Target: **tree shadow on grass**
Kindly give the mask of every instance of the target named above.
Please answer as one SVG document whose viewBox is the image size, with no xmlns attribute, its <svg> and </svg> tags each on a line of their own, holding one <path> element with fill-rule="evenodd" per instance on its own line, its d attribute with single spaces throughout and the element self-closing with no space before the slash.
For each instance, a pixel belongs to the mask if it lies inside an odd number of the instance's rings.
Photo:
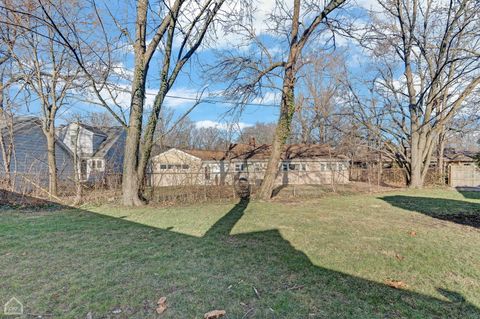
<svg viewBox="0 0 480 319">
<path fill-rule="evenodd" d="M 0 214 L 2 239 L 0 250 L 0 270 L 2 277 L 0 284 L 0 303 L 14 295 L 23 302 L 27 312 L 65 318 L 85 318 L 89 313 L 91 318 L 203 318 L 203 313 L 213 309 L 225 309 L 229 318 L 479 318 L 480 310 L 465 300 L 461 294 L 443 289 L 438 290 L 448 301 L 404 290 L 393 289 L 385 285 L 314 265 L 305 254 L 293 247 L 276 229 L 232 235 L 231 230 L 242 217 L 249 203 L 248 198 L 239 202 L 200 238 L 76 209 L 64 207 L 56 212 L 35 217 L 30 214 Z M 167 297 L 168 310 L 160 316 L 155 313 L 156 302 L 162 295 Z"/>
<path fill-rule="evenodd" d="M 415 211 L 429 216 L 435 218 L 473 227 L 480 228 L 480 204 L 464 201 L 439 198 L 433 198 L 397 195 L 394 196 L 385 196 L 380 198 L 395 207 L 401 208 L 406 210 Z"/>
<path fill-rule="evenodd" d="M 456 187 L 456 190 L 464 196 L 465 198 L 470 199 L 480 199 L 480 187 Z"/>
</svg>

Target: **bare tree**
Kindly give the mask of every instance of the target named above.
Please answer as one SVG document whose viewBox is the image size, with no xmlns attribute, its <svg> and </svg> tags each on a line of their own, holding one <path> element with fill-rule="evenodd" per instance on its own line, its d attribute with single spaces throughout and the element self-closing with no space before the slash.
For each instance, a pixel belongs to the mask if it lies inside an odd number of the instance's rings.
<svg viewBox="0 0 480 319">
<path fill-rule="evenodd" d="M 242 129 L 239 138 L 238 136 L 238 141 L 242 143 L 250 143 L 251 139 L 255 137 L 255 143 L 260 144 L 258 145 L 265 144 L 271 144 L 274 138 L 276 126 L 274 123 L 267 123 L 257 122 L 252 126 L 248 126 Z"/>
<path fill-rule="evenodd" d="M 14 124 L 12 100 L 10 98 L 8 92 L 8 85 L 4 81 L 4 76 L 9 63 L 6 61 L 0 64 L 0 139 L 0 145 L 2 168 L 5 174 L 4 176 L 6 185 L 4 186 L 13 190 L 14 186 L 14 181 L 11 170 L 11 166 L 14 154 L 14 139 L 13 134 Z"/>
<path fill-rule="evenodd" d="M 67 122 L 73 122 L 80 121 L 85 124 L 96 127 L 110 127 L 115 126 L 119 124 L 111 114 L 106 112 L 102 112 L 92 111 L 94 112 L 78 113 L 73 113 L 68 115 L 64 117 Z"/>
<path fill-rule="evenodd" d="M 176 0 L 169 2 L 161 2 L 153 6 L 149 0 L 140 0 L 136 2 L 135 30 L 130 30 L 129 17 L 124 21 L 112 15 L 107 19 L 100 13 L 97 3 L 93 0 L 91 11 L 96 20 L 89 23 L 97 23 L 104 27 L 107 20 L 117 26 L 134 50 L 134 67 L 130 87 L 131 100 L 128 109 L 128 121 L 115 113 L 116 100 L 115 89 L 107 84 L 107 76 L 112 70 L 111 60 L 99 59 L 100 63 L 106 74 L 100 75 L 100 82 L 90 67 L 90 63 L 84 59 L 82 51 L 88 41 L 75 34 L 71 36 L 67 35 L 50 13 L 50 9 L 44 2 L 39 0 L 39 4 L 47 16 L 46 23 L 55 27 L 64 44 L 71 52 L 86 75 L 91 81 L 90 85 L 98 103 L 106 108 L 127 128 L 123 173 L 123 204 L 128 205 L 142 205 L 144 202 L 140 195 L 146 169 L 154 142 L 155 130 L 166 95 L 173 86 L 179 74 L 204 41 L 212 24 L 227 20 L 218 18 L 220 16 L 233 16 L 239 4 L 249 5 L 244 1 L 209 0 L 197 1 Z M 160 67 L 159 87 L 150 114 L 146 114 L 144 107 L 146 95 L 146 84 L 149 74 L 150 63 L 155 56 Z M 66 13 L 57 5 L 55 10 L 62 15 L 62 21 L 68 21 Z M 143 121 L 145 114 L 148 119 L 145 128 Z M 69 24 L 69 30 L 76 30 L 75 26 Z M 228 2 L 228 8 L 221 10 Z M 106 11 L 109 12 L 107 3 L 105 3 Z M 106 39 L 108 34 L 104 32 Z"/>
<path fill-rule="evenodd" d="M 167 108 L 163 108 L 160 114 L 155 134 L 155 145 L 161 150 L 169 147 L 182 148 L 189 148 L 191 145 L 191 133 L 195 128 L 195 124 L 188 116 L 181 119 L 175 119 L 175 110 Z"/>
<path fill-rule="evenodd" d="M 57 197 L 57 172 L 55 150 L 56 139 L 55 124 L 58 112 L 68 101 L 69 94 L 81 86 L 79 78 L 80 69 L 71 57 L 69 52 L 64 46 L 59 44 L 54 29 L 33 17 L 36 9 L 29 0 L 20 5 L 6 2 L 4 9 L 4 26 L 17 28 L 21 34 L 13 43 L 7 37 L 2 40 L 14 64 L 15 69 L 24 84 L 24 96 L 32 96 L 40 105 L 42 117 L 42 129 L 47 141 L 47 159 L 49 171 L 49 195 Z M 32 15 L 26 15 L 18 12 L 28 12 Z"/>
<path fill-rule="evenodd" d="M 200 127 L 193 130 L 191 135 L 191 147 L 196 149 L 217 150 L 226 150 L 230 142 L 227 137 L 227 131 L 219 128 L 213 127 Z"/>
<path fill-rule="evenodd" d="M 303 58 L 304 66 L 300 73 L 296 103 L 297 109 L 292 122 L 292 135 L 290 140 L 294 142 L 329 144 L 334 145 L 339 144 L 343 136 L 348 130 L 349 125 L 351 122 L 350 110 L 345 109 L 345 105 L 342 100 L 345 92 L 345 87 L 343 83 L 343 79 L 346 75 L 345 61 L 343 52 L 336 51 L 328 54 L 312 53 Z"/>
<path fill-rule="evenodd" d="M 3 23 L 0 26 L 0 36 L 2 40 L 0 44 L 0 146 L 2 167 L 5 173 L 5 181 L 8 188 L 12 187 L 11 164 L 14 149 L 13 138 L 13 116 L 11 102 L 8 95 L 9 87 L 17 81 L 17 80 L 12 71 L 11 55 L 6 44 L 6 38 L 9 42 L 14 43 L 16 38 L 15 30 Z"/>
<path fill-rule="evenodd" d="M 244 32 L 251 44 L 257 48 L 260 53 L 248 51 L 248 55 L 238 56 L 228 53 L 220 67 L 226 78 L 235 79 L 226 92 L 230 95 L 243 95 L 243 101 L 248 100 L 251 96 L 258 95 L 263 89 L 280 87 L 281 96 L 280 107 L 280 113 L 272 145 L 270 157 L 262 184 L 259 191 L 258 196 L 263 199 L 271 198 L 283 148 L 290 134 L 292 118 L 295 112 L 295 100 L 294 93 L 297 74 L 302 65 L 301 60 L 303 50 L 312 42 L 317 41 L 314 45 L 316 49 L 321 48 L 320 34 L 328 28 L 332 28 L 336 21 L 331 16 L 333 12 L 343 4 L 346 0 L 333 0 L 326 2 L 324 6 L 317 1 L 307 1 L 295 0 L 291 8 L 286 1 L 276 1 L 276 6 L 274 10 L 269 16 L 269 31 L 282 38 L 281 44 L 287 46 L 283 57 L 278 57 L 268 49 L 268 45 L 262 42 L 255 29 L 246 25 L 238 26 L 240 32 Z"/>
<path fill-rule="evenodd" d="M 480 7 L 478 1 L 470 0 L 451 1 L 383 0 L 378 2 L 384 10 L 378 13 L 371 12 L 372 23 L 362 42 L 363 46 L 369 50 L 378 68 L 378 74 L 371 87 L 373 94 L 368 100 L 362 99 L 361 94 L 353 93 L 353 99 L 356 104 L 361 106 L 357 113 L 372 132 L 382 137 L 392 156 L 404 170 L 410 187 L 416 188 L 423 186 L 435 148 L 449 123 L 461 109 L 468 106 L 468 102 L 480 83 L 480 39 L 478 31 L 480 27 Z"/>
</svg>

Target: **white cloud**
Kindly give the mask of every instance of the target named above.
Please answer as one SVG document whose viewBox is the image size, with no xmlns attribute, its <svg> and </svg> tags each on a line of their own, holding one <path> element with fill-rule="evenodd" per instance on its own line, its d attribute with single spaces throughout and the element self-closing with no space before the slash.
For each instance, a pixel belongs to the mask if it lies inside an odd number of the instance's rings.
<svg viewBox="0 0 480 319">
<path fill-rule="evenodd" d="M 224 123 L 216 121 L 208 120 L 201 120 L 194 123 L 197 128 L 215 128 L 223 130 L 239 129 L 243 129 L 247 127 L 252 126 L 252 124 L 242 122 L 234 123 Z"/>
<path fill-rule="evenodd" d="M 255 98 L 252 102 L 254 103 L 263 104 L 275 104 L 275 105 L 279 104 L 281 99 L 281 94 L 280 96 L 279 92 L 273 92 L 269 91 L 271 92 L 266 92 L 263 96 Z"/>
<path fill-rule="evenodd" d="M 357 0 L 356 2 L 358 6 L 368 10 L 380 11 L 382 8 L 378 0 Z"/>
<path fill-rule="evenodd" d="M 196 99 L 200 97 L 200 93 L 197 89 L 193 89 L 185 87 L 181 87 L 170 90 L 165 100 L 165 106 L 172 108 L 177 108 L 182 107 L 188 105 L 192 105 Z"/>
<path fill-rule="evenodd" d="M 164 106 L 171 108 L 179 108 L 192 105 L 200 95 L 199 90 L 185 87 L 181 87 L 170 90 L 164 102 Z M 130 94 L 131 87 L 128 83 L 120 84 L 116 83 L 109 86 L 112 93 L 111 95 L 106 89 L 102 90 L 101 93 L 102 98 L 109 104 L 113 104 L 114 100 L 122 109 L 126 110 L 130 107 L 131 99 L 131 92 Z M 87 102 L 99 103 L 97 96 L 90 87 L 87 92 L 77 92 L 78 99 Z M 158 89 L 152 88 L 146 88 L 145 108 L 152 108 Z"/>
</svg>

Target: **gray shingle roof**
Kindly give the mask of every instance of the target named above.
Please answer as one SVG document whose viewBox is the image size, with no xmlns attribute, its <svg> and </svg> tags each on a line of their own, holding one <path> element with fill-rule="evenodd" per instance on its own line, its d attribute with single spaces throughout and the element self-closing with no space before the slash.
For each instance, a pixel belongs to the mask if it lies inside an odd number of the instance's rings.
<svg viewBox="0 0 480 319">
<path fill-rule="evenodd" d="M 94 157 L 104 157 L 111 148 L 118 140 L 121 137 L 125 130 L 122 126 L 116 126 L 112 127 L 94 128 L 103 133 L 106 137 L 106 138 L 99 147 L 97 151 L 91 156 Z"/>
</svg>

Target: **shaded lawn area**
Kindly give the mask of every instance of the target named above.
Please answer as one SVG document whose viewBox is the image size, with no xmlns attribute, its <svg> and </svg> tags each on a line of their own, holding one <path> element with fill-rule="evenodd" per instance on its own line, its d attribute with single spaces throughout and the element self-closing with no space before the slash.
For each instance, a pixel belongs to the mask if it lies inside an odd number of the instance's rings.
<svg viewBox="0 0 480 319">
<path fill-rule="evenodd" d="M 478 228 L 438 218 L 437 215 L 466 213 L 479 214 L 480 200 L 476 194 L 462 194 L 455 191 L 433 189 L 368 195 L 334 196 L 315 200 L 292 203 L 241 202 L 236 204 L 215 204 L 170 208 L 151 208 L 129 209 L 110 207 L 97 207 L 86 209 L 51 208 L 37 211 L 0 210 L 0 304 L 15 296 L 22 301 L 28 313 L 63 318 L 85 318 L 89 312 L 92 318 L 202 318 L 206 311 L 225 308 L 229 318 L 480 318 L 480 232 Z M 156 301 L 163 296 L 167 297 L 168 310 L 160 316 L 155 313 Z M 384 283 L 389 280 L 398 280 L 406 285 L 405 289 L 394 289 Z"/>
</svg>

